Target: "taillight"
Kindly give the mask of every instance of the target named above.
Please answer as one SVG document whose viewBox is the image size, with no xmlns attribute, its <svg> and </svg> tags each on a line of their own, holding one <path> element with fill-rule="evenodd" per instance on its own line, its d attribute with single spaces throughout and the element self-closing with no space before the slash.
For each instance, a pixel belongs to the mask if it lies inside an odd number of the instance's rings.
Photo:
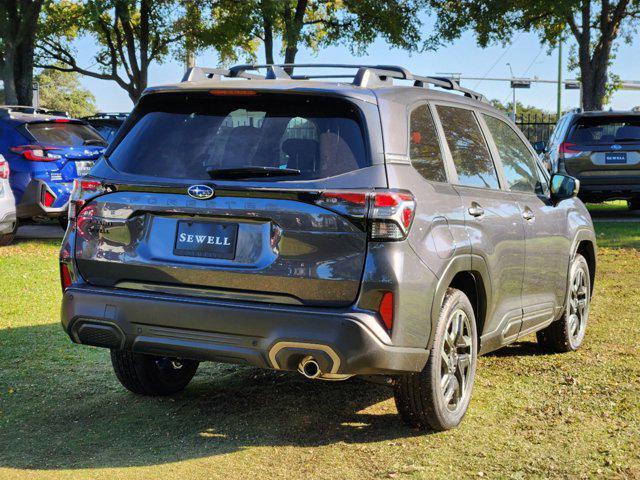
<svg viewBox="0 0 640 480">
<path fill-rule="evenodd" d="M 564 158 L 573 158 L 579 156 L 583 153 L 576 144 L 569 142 L 564 142 L 559 145 L 558 151 L 560 155 Z"/>
<path fill-rule="evenodd" d="M 93 197 L 107 190 L 101 184 L 100 181 L 76 179 L 75 178 L 69 204 L 68 219 L 73 222 L 86 203 L 88 197 Z"/>
<path fill-rule="evenodd" d="M 7 179 L 9 178 L 10 170 L 8 162 L 4 160 L 0 160 L 0 179 Z"/>
<path fill-rule="evenodd" d="M 66 263 L 61 262 L 60 265 L 60 275 L 61 285 L 63 293 L 72 284 L 72 280 L 69 268 Z"/>
<path fill-rule="evenodd" d="M 316 201 L 316 204 L 353 218 L 364 219 L 367 215 L 371 225 L 370 230 L 370 239 L 380 241 L 396 241 L 405 239 L 412 224 L 415 212 L 416 203 L 412 194 L 408 192 L 383 190 L 371 192 L 345 191 L 335 191 L 323 192 Z"/>
<path fill-rule="evenodd" d="M 393 326 L 394 302 L 394 296 L 392 292 L 385 292 L 382 297 L 379 306 L 378 310 L 380 317 L 388 331 L 391 331 Z"/>
<path fill-rule="evenodd" d="M 35 145 L 22 145 L 24 146 L 11 147 L 10 150 L 11 151 L 22 156 L 27 160 L 31 161 L 48 162 L 59 160 L 62 156 L 50 153 L 50 150 L 55 150 L 55 147 L 46 147 Z"/>
<path fill-rule="evenodd" d="M 415 213 L 416 202 L 412 194 L 403 192 L 377 192 L 373 194 L 374 199 L 372 208 L 370 213 L 371 223 L 370 237 L 374 240 L 384 240 L 388 241 L 401 240 L 405 239 L 412 224 Z"/>
</svg>

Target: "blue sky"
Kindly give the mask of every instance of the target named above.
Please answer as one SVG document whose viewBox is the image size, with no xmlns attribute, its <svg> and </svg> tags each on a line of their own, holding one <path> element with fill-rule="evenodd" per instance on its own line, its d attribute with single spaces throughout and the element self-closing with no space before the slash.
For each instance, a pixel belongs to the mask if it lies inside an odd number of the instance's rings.
<svg viewBox="0 0 640 480">
<path fill-rule="evenodd" d="M 547 48 L 541 46 L 536 34 L 520 33 L 515 36 L 512 44 L 506 47 L 498 46 L 482 49 L 476 45 L 473 35 L 467 34 L 454 43 L 433 52 L 414 54 L 391 48 L 382 40 L 378 40 L 368 48 L 368 53 L 361 57 L 353 57 L 343 45 L 324 49 L 315 54 L 304 49 L 299 52 L 296 61 L 300 63 L 309 62 L 382 64 L 395 64 L 405 66 L 415 73 L 432 75 L 441 72 L 454 72 L 473 77 L 510 77 L 509 67 L 505 64 L 510 63 L 516 76 L 538 77 L 544 79 L 555 79 L 557 75 L 557 51 L 549 52 Z M 96 95 L 97 107 L 102 111 L 129 111 L 132 105 L 125 92 L 112 82 L 83 77 L 82 84 Z M 636 34 L 632 45 L 621 44 L 610 70 L 625 80 L 640 80 L 640 65 L 637 48 L 640 41 L 640 34 Z M 556 98 L 556 86 L 552 84 L 533 84 L 530 90 L 517 89 L 517 100 L 555 112 Z M 182 77 L 184 66 L 179 62 L 170 58 L 165 64 L 152 66 L 150 70 L 150 85 L 176 82 Z M 507 82 L 476 81 L 469 80 L 461 82 L 465 86 L 478 90 L 490 99 L 497 98 L 504 102 L 511 100 L 511 91 Z M 640 90 L 617 91 L 609 105 L 615 109 L 628 109 L 640 104 Z M 93 40 L 85 38 L 78 40 L 78 61 L 84 67 L 92 64 L 91 54 L 94 50 Z M 579 91 L 563 90 L 563 109 L 578 106 Z M 219 63 L 215 52 L 207 52 L 198 56 L 196 63 L 201 66 L 215 66 Z M 568 72 L 567 65 L 569 44 L 564 47 L 564 78 L 575 78 L 576 72 Z M 263 61 L 264 56 L 260 54 L 259 61 Z"/>
</svg>

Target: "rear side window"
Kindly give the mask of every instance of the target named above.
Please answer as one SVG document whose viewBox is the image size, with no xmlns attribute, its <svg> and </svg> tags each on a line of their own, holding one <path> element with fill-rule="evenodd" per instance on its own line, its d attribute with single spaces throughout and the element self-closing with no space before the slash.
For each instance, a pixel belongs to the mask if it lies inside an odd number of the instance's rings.
<svg viewBox="0 0 640 480">
<path fill-rule="evenodd" d="M 640 115 L 632 116 L 619 116 L 582 117 L 573 125 L 567 137 L 566 142 L 577 144 L 595 145 L 605 143 L 640 143 Z"/>
<path fill-rule="evenodd" d="M 362 122 L 357 107 L 345 100 L 301 95 L 260 93 L 246 96 L 217 96 L 209 94 L 155 94 L 143 99 L 133 118 L 134 124 L 120 143 L 116 145 L 108 158 L 115 168 L 128 173 L 160 177 L 208 179 L 207 169 L 228 169 L 259 166 L 300 170 L 301 175 L 285 177 L 289 180 L 326 178 L 369 166 L 370 162 L 366 153 Z"/>
<path fill-rule="evenodd" d="M 497 173 L 478 123 L 472 111 L 453 107 L 438 106 L 437 111 L 440 118 L 447 142 L 458 174 L 459 184 L 469 186 L 495 189 L 499 188 Z"/>
<path fill-rule="evenodd" d="M 421 105 L 412 111 L 410 118 L 410 159 L 413 166 L 425 179 L 438 182 L 445 182 L 447 181 L 444 163 L 433 119 L 431 113 L 426 105 Z"/>
<path fill-rule="evenodd" d="M 503 167 L 508 187 L 511 191 L 534 193 L 538 193 L 542 194 L 542 188 L 537 175 L 535 161 L 530 151 L 514 130 L 509 125 L 503 121 L 491 116 L 483 115 L 497 147 Z"/>
<path fill-rule="evenodd" d="M 102 137 L 91 127 L 85 124 L 61 122 L 39 122 L 27 124 L 26 129 L 37 142 L 42 144 L 66 147 L 77 147 L 93 145 L 103 146 L 107 144 Z"/>
</svg>

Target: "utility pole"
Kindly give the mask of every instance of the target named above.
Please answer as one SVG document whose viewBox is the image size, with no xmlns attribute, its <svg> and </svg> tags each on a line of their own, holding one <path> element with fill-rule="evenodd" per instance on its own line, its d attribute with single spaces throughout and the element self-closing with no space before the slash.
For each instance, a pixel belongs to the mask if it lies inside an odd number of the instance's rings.
<svg viewBox="0 0 640 480">
<path fill-rule="evenodd" d="M 513 94 L 512 99 L 512 119 L 515 124 L 516 121 L 517 110 L 516 101 L 516 94 L 515 83 L 512 81 L 515 79 L 511 64 L 507 63 L 506 65 L 508 66 L 511 74 L 512 82 L 512 90 Z"/>
<path fill-rule="evenodd" d="M 556 121 L 559 120 L 562 113 L 562 88 L 563 84 L 562 77 L 562 51 L 563 41 L 561 36 L 559 41 L 558 50 L 558 72 L 557 95 L 557 116 Z"/>
</svg>

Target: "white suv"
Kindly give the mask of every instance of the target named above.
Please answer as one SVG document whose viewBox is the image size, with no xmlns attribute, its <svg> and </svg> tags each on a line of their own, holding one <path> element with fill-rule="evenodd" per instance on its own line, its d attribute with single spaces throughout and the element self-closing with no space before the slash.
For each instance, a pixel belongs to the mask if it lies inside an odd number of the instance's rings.
<svg viewBox="0 0 640 480">
<path fill-rule="evenodd" d="M 17 224 L 15 202 L 13 194 L 9 184 L 9 164 L 0 153 L 0 246 L 4 246 L 10 244 L 14 239 L 17 229 Z"/>
</svg>

